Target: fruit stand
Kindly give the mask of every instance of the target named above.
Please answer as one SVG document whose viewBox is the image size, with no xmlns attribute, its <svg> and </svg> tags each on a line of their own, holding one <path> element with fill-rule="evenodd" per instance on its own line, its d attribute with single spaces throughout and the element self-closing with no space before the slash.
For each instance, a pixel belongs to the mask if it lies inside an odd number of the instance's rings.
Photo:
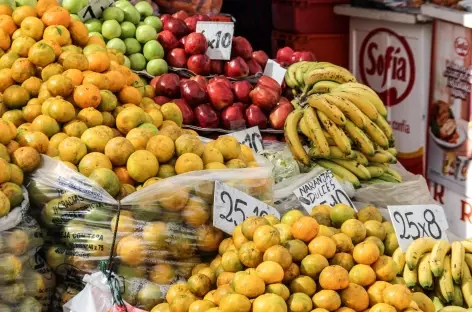
<svg viewBox="0 0 472 312">
<path fill-rule="evenodd" d="M 311 312 L 467 311 L 472 305 L 472 244 L 467 235 L 451 227 L 441 206 L 431 198 L 424 177 L 410 173 L 398 163 L 395 133 L 387 120 L 389 112 L 377 91 L 360 82 L 346 67 L 316 59 L 311 52 L 282 47 L 272 60 L 265 51 L 254 51 L 248 39 L 235 35 L 233 22 L 214 20 L 209 16 L 181 10 L 169 15 L 159 11 L 171 5 L 165 0 L 160 7 L 147 1 L 72 1 L 40 0 L 29 3 L 0 3 L 0 311 L 40 311 L 107 312 L 111 311 L 190 312 Z M 218 2 L 213 2 L 208 12 L 217 10 Z"/>
</svg>

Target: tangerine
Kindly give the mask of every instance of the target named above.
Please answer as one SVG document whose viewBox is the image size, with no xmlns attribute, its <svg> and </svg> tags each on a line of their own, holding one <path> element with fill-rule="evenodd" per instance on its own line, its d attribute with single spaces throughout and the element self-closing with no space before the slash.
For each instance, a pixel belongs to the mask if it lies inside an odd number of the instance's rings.
<svg viewBox="0 0 472 312">
<path fill-rule="evenodd" d="M 28 58 L 33 64 L 38 66 L 40 67 L 44 67 L 54 62 L 55 58 L 55 54 L 53 49 L 48 45 L 44 43 L 36 42 L 30 49 L 28 54 Z"/>
<path fill-rule="evenodd" d="M 31 6 L 19 6 L 21 7 L 16 8 L 12 14 L 11 15 L 13 19 L 13 20 L 17 26 L 20 26 L 22 21 L 27 17 L 32 16 L 30 17 L 35 17 L 37 16 L 37 12 L 35 8 Z"/>
<path fill-rule="evenodd" d="M 67 28 L 62 25 L 53 25 L 46 27 L 43 34 L 43 38 L 49 40 L 56 41 L 60 46 L 64 46 L 68 44 L 70 40 L 70 33 Z"/>
<path fill-rule="evenodd" d="M 4 30 L 11 36 L 13 35 L 13 34 L 17 29 L 17 27 L 11 15 L 0 15 L 0 28 Z"/>
<path fill-rule="evenodd" d="M 5 51 L 9 49 L 11 44 L 11 39 L 8 33 L 4 30 L 0 28 L 0 49 L 5 50 Z"/>
<path fill-rule="evenodd" d="M 71 21 L 70 13 L 64 8 L 60 6 L 53 6 L 45 11 L 41 18 L 42 22 L 46 25 L 48 26 L 55 25 L 61 25 L 67 27 L 68 27 Z"/>
<path fill-rule="evenodd" d="M 301 240 L 305 242 L 309 242 L 316 237 L 319 231 L 319 225 L 317 221 L 313 218 L 308 216 L 303 216 L 298 219 L 293 223 L 291 228 L 293 237 Z"/>
<path fill-rule="evenodd" d="M 90 107 L 97 108 L 101 101 L 100 89 L 95 86 L 90 84 L 85 84 L 77 87 L 74 92 L 73 97 L 75 103 L 78 107 L 82 108 L 86 108 Z"/>
<path fill-rule="evenodd" d="M 21 33 L 22 35 L 31 37 L 35 40 L 38 41 L 42 39 L 44 29 L 44 25 L 40 19 L 36 17 L 31 16 L 27 16 L 21 23 L 21 27 L 20 25 Z M 3 41 L 1 40 L 0 40 L 1 43 Z"/>
<path fill-rule="evenodd" d="M 85 25 L 80 21 L 75 20 L 71 20 L 70 22 L 69 29 L 73 42 L 82 47 L 83 47 L 87 44 L 89 40 L 89 36 L 88 31 Z"/>
<path fill-rule="evenodd" d="M 106 52 L 102 52 L 98 51 L 87 56 L 87 59 L 89 63 L 89 70 L 96 72 L 101 72 L 99 73 L 106 71 L 110 66 L 110 60 Z M 123 102 L 126 103 L 128 102 Z"/>
</svg>

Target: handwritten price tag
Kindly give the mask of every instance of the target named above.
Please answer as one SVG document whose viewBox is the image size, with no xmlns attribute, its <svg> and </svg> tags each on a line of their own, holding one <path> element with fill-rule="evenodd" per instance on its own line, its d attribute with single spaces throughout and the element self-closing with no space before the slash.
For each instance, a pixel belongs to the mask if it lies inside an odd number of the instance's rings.
<svg viewBox="0 0 472 312">
<path fill-rule="evenodd" d="M 215 60 L 229 60 L 231 56 L 232 41 L 234 30 L 234 22 L 222 22 L 202 21 L 198 21 L 196 27 L 196 32 L 203 33 L 206 38 L 208 42 L 208 48 L 206 54 L 210 59 Z"/>
<path fill-rule="evenodd" d="M 78 13 L 79 18 L 83 21 L 86 21 L 93 18 L 100 18 L 104 10 L 112 5 L 114 1 L 110 0 L 89 0 L 89 4 L 80 11 Z"/>
<path fill-rule="evenodd" d="M 215 181 L 215 185 L 213 211 L 213 225 L 218 228 L 227 233 L 232 234 L 233 229 L 244 221 L 248 216 L 258 216 L 273 215 L 280 218 L 279 212 L 274 208 L 241 191 L 219 181 Z"/>
<path fill-rule="evenodd" d="M 296 189 L 293 192 L 307 212 L 311 213 L 312 208 L 319 205 L 326 204 L 332 206 L 341 203 L 348 205 L 357 210 L 347 194 L 344 191 L 333 175 L 331 171 L 327 170 L 314 178 L 314 179 L 308 182 Z"/>
<path fill-rule="evenodd" d="M 266 65 L 264 70 L 263 75 L 268 76 L 272 78 L 277 81 L 280 85 L 282 85 L 285 75 L 286 71 L 287 70 L 278 64 L 278 63 L 271 59 L 269 59 Z"/>
<path fill-rule="evenodd" d="M 256 153 L 260 152 L 264 150 L 264 147 L 262 137 L 258 127 L 256 126 L 247 129 L 235 132 L 227 135 L 232 136 L 237 139 L 239 143 L 244 144 L 248 146 Z"/>
<path fill-rule="evenodd" d="M 389 214 L 391 218 L 401 250 L 405 252 L 412 241 L 422 237 L 430 237 L 439 240 L 443 239 L 448 240 L 446 232 L 448 228 L 448 223 L 443 208 L 437 205 L 432 204 L 430 205 L 408 205 L 388 206 Z"/>
</svg>

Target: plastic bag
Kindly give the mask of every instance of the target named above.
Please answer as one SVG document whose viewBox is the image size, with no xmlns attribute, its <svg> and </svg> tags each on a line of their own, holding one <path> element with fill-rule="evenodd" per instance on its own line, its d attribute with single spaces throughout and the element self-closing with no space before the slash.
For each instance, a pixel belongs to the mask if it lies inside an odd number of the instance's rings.
<svg viewBox="0 0 472 312">
<path fill-rule="evenodd" d="M 26 215 L 30 206 L 28 194 L 26 188 L 23 186 L 19 187 L 15 184 L 7 182 L 1 185 L 4 187 L 8 187 L 11 192 L 15 192 L 16 194 L 14 195 L 10 192 L 11 196 L 20 196 L 18 193 L 21 188 L 21 195 L 22 199 L 20 204 L 12 209 L 10 211 L 6 216 L 0 218 L 0 232 L 6 231 L 18 225 Z"/>
<path fill-rule="evenodd" d="M 151 309 L 153 301 L 148 298 L 160 299 L 174 281 L 187 278 L 195 265 L 201 262 L 201 257 L 214 255 L 224 234 L 212 226 L 212 209 L 214 180 L 222 181 L 262 201 L 272 204 L 272 166 L 262 157 L 256 156 L 258 162 L 264 166 L 255 168 L 195 171 L 161 180 L 127 196 L 118 202 L 93 181 L 67 167 L 60 162 L 42 155 L 42 164 L 30 177 L 28 185 L 32 205 L 36 210 L 39 218 L 46 231 L 46 243 L 43 249 L 46 261 L 56 273 L 61 285 L 55 302 L 66 303 L 70 294 L 81 290 L 83 276 L 97 271 L 100 264 L 109 260 L 114 238 L 114 230 L 117 229 L 115 244 L 116 265 L 115 272 L 125 278 L 123 297 L 128 303 L 139 308 Z"/>
</svg>

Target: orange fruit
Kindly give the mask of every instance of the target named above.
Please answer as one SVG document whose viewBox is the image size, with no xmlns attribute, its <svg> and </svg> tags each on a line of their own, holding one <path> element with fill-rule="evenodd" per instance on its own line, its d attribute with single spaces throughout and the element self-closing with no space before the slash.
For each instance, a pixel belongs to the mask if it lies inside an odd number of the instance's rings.
<svg viewBox="0 0 472 312">
<path fill-rule="evenodd" d="M 71 19 L 70 14 L 66 9 L 60 6 L 55 6 L 50 8 L 43 14 L 41 19 L 45 25 L 49 26 L 54 25 L 62 25 L 66 27 L 68 27 L 70 23 Z"/>
<path fill-rule="evenodd" d="M 14 84 L 15 84 L 15 82 L 12 77 L 12 72 L 10 68 L 3 68 L 5 69 L 0 69 L 0 92 L 4 92 L 7 88 Z"/>
<path fill-rule="evenodd" d="M 0 4 L 0 15 L 9 15 L 11 16 L 13 12 L 13 10 L 9 5 L 5 4 Z"/>
<path fill-rule="evenodd" d="M 119 99 L 123 104 L 130 103 L 137 105 L 139 105 L 142 99 L 142 96 L 138 89 L 135 88 L 130 86 L 124 86 L 119 93 Z"/>
<path fill-rule="evenodd" d="M 6 31 L 1 28 L 0 29 L 0 49 L 5 50 L 5 51 L 9 49 L 11 44 L 11 40 L 9 35 Z"/>
<path fill-rule="evenodd" d="M 69 43 L 70 39 L 70 33 L 67 28 L 62 25 L 51 25 L 53 26 L 48 26 L 44 31 L 43 35 L 43 39 L 45 39 L 55 41 L 61 46 L 67 45 Z"/>
<path fill-rule="evenodd" d="M 83 75 L 81 71 L 77 69 L 67 69 L 63 74 L 71 79 L 72 83 L 74 86 L 78 86 L 82 84 L 83 79 Z"/>
<path fill-rule="evenodd" d="M 61 47 L 57 42 L 50 40 L 45 39 L 40 41 L 41 42 L 43 42 L 50 46 L 53 49 L 56 56 L 57 57 L 59 57 L 60 56 L 62 52 L 62 48 Z"/>
<path fill-rule="evenodd" d="M 65 70 L 66 69 L 77 69 L 83 71 L 88 69 L 89 65 L 89 63 L 86 57 L 82 54 L 69 51 L 65 52 L 63 57 L 61 54 L 60 58 L 63 58 L 62 64 Z"/>
<path fill-rule="evenodd" d="M 36 74 L 36 68 L 31 61 L 26 58 L 18 58 L 13 64 L 11 68 L 12 72 L 11 70 L 12 77 L 16 82 L 21 83 L 22 83 L 28 79 Z"/>
<path fill-rule="evenodd" d="M 36 17 L 29 16 L 24 19 L 21 24 L 21 31 L 22 35 L 32 37 L 34 40 L 39 41 L 42 37 L 43 35 L 44 25 L 40 19 Z"/>
<path fill-rule="evenodd" d="M 295 239 L 299 239 L 305 242 L 309 242 L 316 237 L 319 231 L 319 225 L 317 221 L 313 218 L 309 216 L 303 216 L 293 223 L 291 228 L 292 230 L 292 234 Z"/>
<path fill-rule="evenodd" d="M 54 62 L 55 60 L 55 54 L 53 49 L 48 45 L 44 43 L 40 43 L 38 42 L 33 45 L 30 49 L 28 55 L 28 59 L 34 64 L 41 67 L 44 67 Z"/>
<path fill-rule="evenodd" d="M 112 70 L 105 73 L 105 75 L 109 81 L 109 86 L 108 90 L 109 90 L 113 92 L 117 92 L 121 90 L 125 85 L 125 79 L 124 75 L 120 72 L 115 70 Z"/>
<path fill-rule="evenodd" d="M 74 92 L 73 97 L 75 104 L 81 108 L 86 108 L 91 107 L 96 108 L 100 104 L 101 100 L 100 90 L 96 86 L 89 84 L 85 84 L 77 87 Z"/>
<path fill-rule="evenodd" d="M 12 16 L 13 20 L 17 26 L 20 26 L 22 21 L 27 17 L 31 16 L 36 18 L 37 14 L 37 13 L 35 8 L 30 6 L 22 6 L 15 9 L 11 16 Z"/>
<path fill-rule="evenodd" d="M 71 20 L 70 22 L 69 29 L 73 42 L 78 45 L 82 47 L 84 47 L 88 42 L 89 41 L 88 30 L 84 24 L 80 21 L 75 20 Z"/>
<path fill-rule="evenodd" d="M 94 85 L 100 89 L 103 90 L 108 90 L 109 86 L 110 83 L 108 78 L 104 74 L 92 72 L 92 73 L 85 75 L 83 80 L 83 84 L 90 84 Z"/>
<path fill-rule="evenodd" d="M 8 15 L 0 15 L 0 28 L 4 30 L 11 36 L 13 35 L 13 34 L 17 29 L 17 27 L 12 17 Z"/>
<path fill-rule="evenodd" d="M 106 52 L 97 51 L 87 56 L 87 59 L 89 63 L 89 70 L 96 72 L 103 72 L 107 70 L 109 68 L 110 64 L 110 60 Z"/>
<path fill-rule="evenodd" d="M 100 37 L 96 35 L 91 35 L 88 40 L 87 45 L 96 44 L 105 48 L 106 48 L 106 45 L 103 39 Z"/>
<path fill-rule="evenodd" d="M 54 7 L 59 6 L 59 5 L 56 0 L 39 0 L 37 3 L 36 7 L 37 11 L 39 17 L 42 17 L 45 12 L 52 7 Z"/>
<path fill-rule="evenodd" d="M 27 57 L 29 49 L 33 46 L 36 42 L 33 38 L 25 36 L 23 36 L 13 40 L 11 44 L 11 51 L 16 53 L 22 57 Z"/>
</svg>

